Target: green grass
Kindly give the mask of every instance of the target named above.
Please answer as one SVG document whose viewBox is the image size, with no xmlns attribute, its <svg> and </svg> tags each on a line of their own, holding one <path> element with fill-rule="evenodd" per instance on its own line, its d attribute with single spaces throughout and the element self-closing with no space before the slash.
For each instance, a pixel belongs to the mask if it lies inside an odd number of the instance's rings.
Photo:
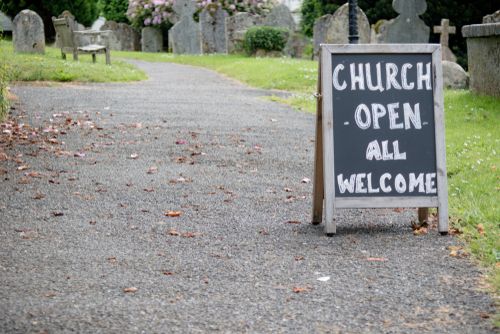
<svg viewBox="0 0 500 334">
<path fill-rule="evenodd" d="M 116 59 L 113 50 L 111 53 L 112 66 L 105 65 L 105 55 L 97 55 L 97 62 L 93 65 L 91 56 L 83 54 L 79 55 L 79 61 L 73 61 L 72 55 L 68 55 L 68 60 L 63 60 L 61 57 L 60 49 L 50 47 L 46 47 L 44 55 L 14 53 L 11 41 L 0 41 L 0 63 L 6 66 L 10 81 L 54 81 L 65 82 L 69 81 L 88 82 L 101 82 L 132 81 L 143 80 L 147 78 L 144 72 L 125 62 Z"/>
</svg>

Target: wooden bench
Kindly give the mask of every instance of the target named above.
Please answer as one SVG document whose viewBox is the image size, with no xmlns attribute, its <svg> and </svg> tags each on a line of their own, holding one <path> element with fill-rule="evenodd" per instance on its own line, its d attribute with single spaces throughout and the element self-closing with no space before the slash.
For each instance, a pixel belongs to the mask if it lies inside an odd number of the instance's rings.
<svg viewBox="0 0 500 334">
<path fill-rule="evenodd" d="M 106 64 L 111 65 L 109 47 L 106 45 L 97 44 L 95 39 L 101 38 L 106 39 L 107 35 L 112 31 L 96 31 L 90 30 L 78 31 L 74 31 L 68 17 L 58 18 L 52 17 L 52 21 L 60 43 L 62 58 L 66 59 L 66 53 L 72 53 L 75 61 L 78 60 L 78 53 L 88 54 L 92 55 L 93 64 L 96 62 L 96 54 L 100 53 L 104 53 L 106 58 Z M 78 35 L 86 36 L 90 36 L 92 44 L 84 46 L 79 46 L 78 39 L 77 40 Z"/>
</svg>

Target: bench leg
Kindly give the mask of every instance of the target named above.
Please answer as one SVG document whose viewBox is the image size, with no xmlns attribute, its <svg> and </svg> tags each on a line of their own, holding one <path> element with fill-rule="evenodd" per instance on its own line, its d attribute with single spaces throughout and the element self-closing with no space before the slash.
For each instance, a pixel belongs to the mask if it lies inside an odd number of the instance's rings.
<svg viewBox="0 0 500 334">
<path fill-rule="evenodd" d="M 66 53 L 65 53 L 61 51 L 62 59 L 65 60 L 66 60 Z"/>
<path fill-rule="evenodd" d="M 78 61 L 78 52 L 73 52 L 73 57 L 74 61 Z"/>
<path fill-rule="evenodd" d="M 94 53 L 92 53 L 92 59 L 93 63 L 96 63 L 96 54 Z"/>
<path fill-rule="evenodd" d="M 108 48 L 107 47 L 105 51 L 106 63 L 107 65 L 111 65 L 110 56 L 110 52 Z"/>
</svg>

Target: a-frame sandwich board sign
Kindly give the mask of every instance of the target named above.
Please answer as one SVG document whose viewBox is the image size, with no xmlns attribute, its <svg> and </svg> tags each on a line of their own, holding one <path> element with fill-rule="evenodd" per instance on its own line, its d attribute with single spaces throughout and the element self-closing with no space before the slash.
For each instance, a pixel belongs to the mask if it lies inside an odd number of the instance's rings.
<svg viewBox="0 0 500 334">
<path fill-rule="evenodd" d="M 325 212 L 325 233 L 330 236 L 336 233 L 335 211 L 339 209 L 352 208 L 419 208 L 419 219 L 426 219 L 428 208 L 438 208 L 438 231 L 442 234 L 448 233 L 448 213 L 442 73 L 440 45 L 436 44 L 336 44 L 330 45 L 322 44 L 319 61 L 312 222 L 318 225 L 323 219 L 323 207 Z"/>
</svg>

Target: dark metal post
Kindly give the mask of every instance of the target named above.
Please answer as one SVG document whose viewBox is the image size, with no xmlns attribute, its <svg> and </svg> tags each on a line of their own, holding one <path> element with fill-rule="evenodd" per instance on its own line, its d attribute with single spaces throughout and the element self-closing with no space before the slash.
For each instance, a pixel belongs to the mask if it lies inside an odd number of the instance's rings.
<svg viewBox="0 0 500 334">
<path fill-rule="evenodd" d="M 357 17 L 357 0 L 350 0 L 348 1 L 349 7 L 349 43 L 352 44 L 358 44 L 359 40 L 358 32 Z"/>
</svg>

